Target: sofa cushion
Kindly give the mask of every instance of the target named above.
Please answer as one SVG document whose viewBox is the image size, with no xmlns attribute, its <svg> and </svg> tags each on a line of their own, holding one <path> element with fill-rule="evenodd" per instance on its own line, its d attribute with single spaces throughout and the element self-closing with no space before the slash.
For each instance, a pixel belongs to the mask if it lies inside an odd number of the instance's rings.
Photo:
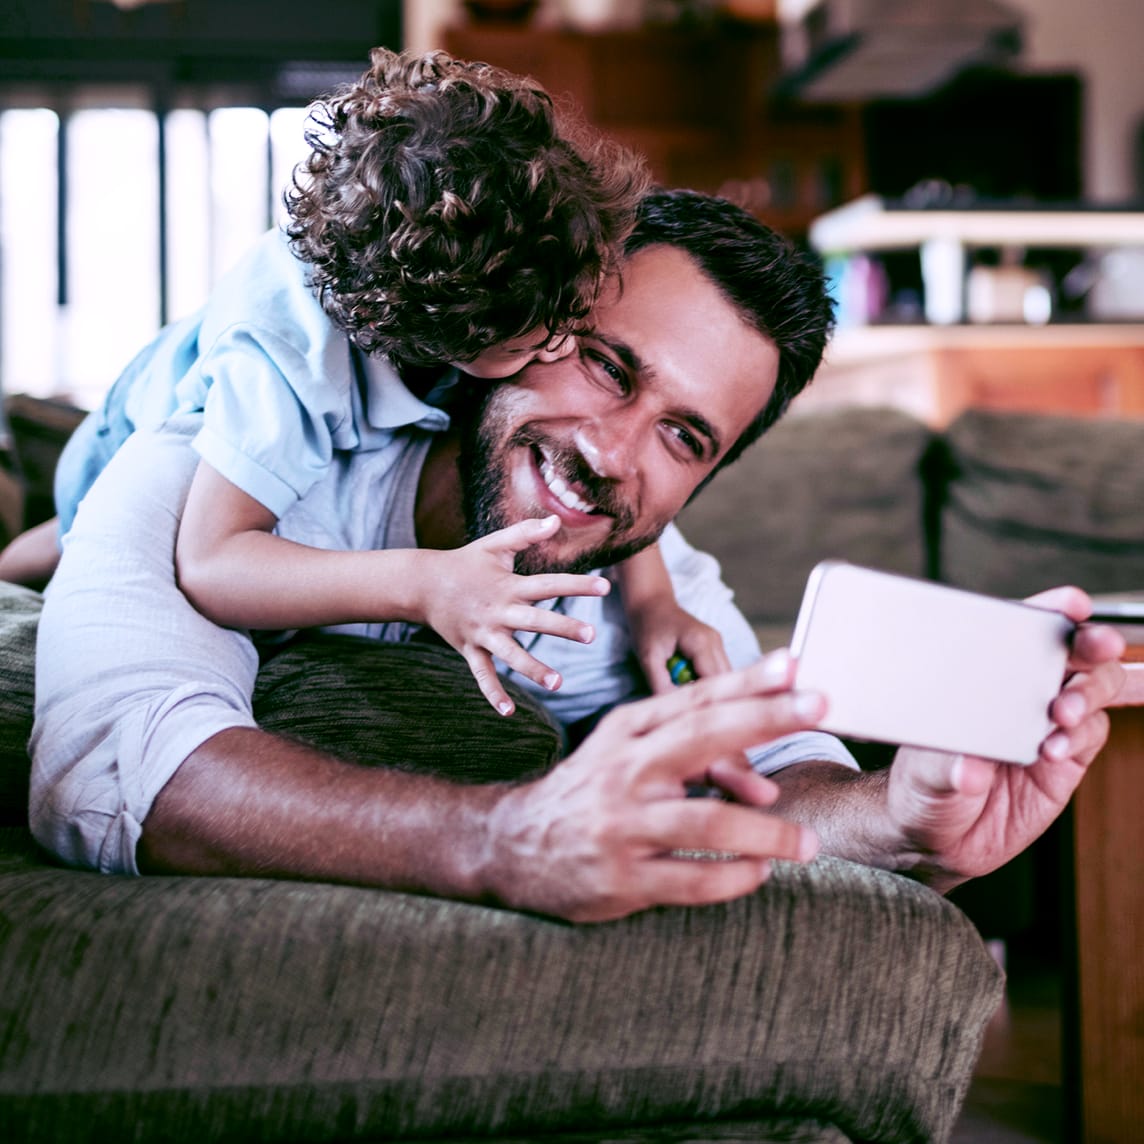
<svg viewBox="0 0 1144 1144">
<path fill-rule="evenodd" d="M 32 726 L 34 685 L 34 655 L 36 631 L 42 598 L 37 592 L 0 581 L 0 825 L 26 824 L 28 820 L 29 764 L 27 745 Z"/>
<path fill-rule="evenodd" d="M 1144 589 L 1144 423 L 973 410 L 962 415 L 947 431 L 948 476 L 940 539 L 941 578 L 958 586 L 1002 596 L 1023 596 L 1058 584 L 1073 583 L 1095 593 Z"/>
<path fill-rule="evenodd" d="M 513 781 L 548 768 L 563 752 L 563 734 L 540 702 L 510 680 L 502 680 L 518 708 L 508 719 L 492 710 L 459 654 L 435 638 L 379 647 L 377 641 L 356 637 L 307 634 L 260 665 L 253 702 L 254 715 L 261 726 L 359 762 L 432 773 L 467 782 Z M 451 749 L 459 740 L 467 743 L 464 752 Z"/>
<path fill-rule="evenodd" d="M 4 414 L 11 435 L 16 465 L 23 487 L 23 515 L 22 528 L 28 528 L 54 515 L 53 484 L 55 469 L 61 452 L 71 434 L 87 414 L 69 403 L 15 393 L 4 400 Z"/>
<path fill-rule="evenodd" d="M 796 615 L 809 572 L 818 561 L 832 557 L 921 577 L 927 572 L 921 468 L 932 439 L 929 430 L 913 418 L 893 409 L 852 408 L 788 416 L 712 481 L 681 514 L 679 524 L 690 543 L 716 556 L 743 612 L 756 628 L 788 624 Z"/>
</svg>

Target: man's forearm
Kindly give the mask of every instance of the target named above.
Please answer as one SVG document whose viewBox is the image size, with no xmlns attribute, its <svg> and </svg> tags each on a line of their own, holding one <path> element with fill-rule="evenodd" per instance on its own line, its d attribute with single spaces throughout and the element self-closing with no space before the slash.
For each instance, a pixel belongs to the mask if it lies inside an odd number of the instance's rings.
<svg viewBox="0 0 1144 1144">
<path fill-rule="evenodd" d="M 188 758 L 157 797 L 145 821 L 138 853 L 140 868 L 147 872 L 288 877 L 365 884 L 472 900 L 495 897 L 489 876 L 488 814 L 507 788 L 502 785 L 460 786 L 430 777 L 348 763 L 298 743 L 255 729 L 233 729 L 214 736 Z"/>
<path fill-rule="evenodd" d="M 517 783 L 464 785 L 416 774 L 340 761 L 306 746 L 249 727 L 224 730 L 192 752 L 150 805 L 136 854 L 144 871 L 290 877 L 355 883 L 495 904 L 580 921 L 605 921 L 658 905 L 698 905 L 736 898 L 759 888 L 775 859 L 805 861 L 814 855 L 814 838 L 798 826 L 766 812 L 774 790 L 740 755 L 748 744 L 799 731 L 821 711 L 802 709 L 765 662 L 743 672 L 724 674 L 609 713 L 577 751 L 538 777 Z M 709 773 L 732 800 L 686 798 L 685 785 L 696 773 Z M 675 852 L 726 848 L 739 856 L 726 862 L 692 862 Z"/>
<path fill-rule="evenodd" d="M 926 879 L 919 855 L 908 851 L 900 833 L 893 826 L 888 812 L 887 793 L 889 770 L 859 772 L 830 763 L 810 763 L 790 767 L 770 776 L 780 787 L 781 793 L 774 809 L 777 814 L 813 829 L 818 835 L 822 852 L 853 861 Z"/>
</svg>

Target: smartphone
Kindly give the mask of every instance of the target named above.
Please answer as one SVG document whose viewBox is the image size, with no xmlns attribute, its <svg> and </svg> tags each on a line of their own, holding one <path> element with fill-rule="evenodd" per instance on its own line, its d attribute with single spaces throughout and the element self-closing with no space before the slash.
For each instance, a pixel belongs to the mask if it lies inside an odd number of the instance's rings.
<svg viewBox="0 0 1144 1144">
<path fill-rule="evenodd" d="M 792 639 L 797 688 L 823 692 L 829 708 L 820 726 L 844 737 L 976 755 L 1007 763 L 1030 764 L 1038 758 L 1040 745 L 1053 729 L 1048 709 L 1063 683 L 1074 623 L 1061 613 L 843 562 L 829 561 L 817 565 L 810 575 Z"/>
</svg>

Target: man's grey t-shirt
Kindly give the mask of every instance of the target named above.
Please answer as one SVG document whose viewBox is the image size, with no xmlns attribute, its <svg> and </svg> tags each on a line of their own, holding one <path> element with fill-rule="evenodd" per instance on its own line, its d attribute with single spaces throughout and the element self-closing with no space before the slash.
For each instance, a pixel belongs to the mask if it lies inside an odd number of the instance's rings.
<svg viewBox="0 0 1144 1144">
<path fill-rule="evenodd" d="M 198 457 L 189 444 L 199 425 L 193 416 L 173 421 L 158 433 L 136 433 L 115 456 L 83 502 L 67 538 L 59 567 L 47 592 L 38 639 L 30 819 L 37 840 L 68 863 L 114 872 L 137 873 L 135 848 L 153 800 L 189 754 L 223 729 L 255 726 L 250 703 L 259 658 L 249 634 L 215 626 L 192 607 L 175 583 L 173 552 L 179 519 Z M 357 550 L 414 546 L 413 507 L 421 467 L 441 417 L 435 408 L 427 419 L 394 430 L 391 440 L 369 452 L 339 453 L 316 486 L 282 516 L 277 531 L 286 538 L 325 548 Z M 641 693 L 642 679 L 630 653 L 618 592 L 609 597 L 564 600 L 566 609 L 597 627 L 591 646 L 540 636 L 532 651 L 565 677 L 561 690 L 553 695 L 518 677 L 519 684 L 533 689 L 558 718 L 569 724 Z M 723 632 L 733 663 L 745 664 L 759 655 L 753 635 L 719 579 L 716 562 L 693 551 L 673 532 L 662 545 L 680 603 Z M 843 746 L 828 735 L 808 732 L 752 751 L 758 769 L 768 772 L 801 761 L 826 759 L 853 765 Z M 411 629 L 403 623 L 332 628 L 391 640 L 407 638 Z"/>
</svg>

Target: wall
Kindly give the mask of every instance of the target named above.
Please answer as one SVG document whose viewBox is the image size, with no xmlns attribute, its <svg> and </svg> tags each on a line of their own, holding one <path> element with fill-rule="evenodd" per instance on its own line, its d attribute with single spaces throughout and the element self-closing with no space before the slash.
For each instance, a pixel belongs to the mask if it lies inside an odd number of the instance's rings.
<svg viewBox="0 0 1144 1144">
<path fill-rule="evenodd" d="M 451 22 L 464 18 L 464 6 L 461 0 L 403 0 L 403 16 L 406 47 L 414 50 L 422 51 L 441 46 L 440 29 Z M 555 20 L 560 18 L 560 0 L 541 0 L 535 20 Z"/>
<path fill-rule="evenodd" d="M 403 20 L 405 47 L 421 52 L 441 46 L 440 29 L 454 19 L 460 18 L 463 8 L 459 0 L 403 0 Z"/>
<path fill-rule="evenodd" d="M 1026 17 L 1024 67 L 1030 70 L 1076 70 L 1083 75 L 1086 87 L 1084 138 L 1085 193 L 1097 202 L 1117 202 L 1144 193 L 1135 173 L 1137 137 L 1144 119 L 1144 68 L 1139 64 L 1144 37 L 1144 0 L 1004 0 Z M 439 45 L 439 29 L 463 11 L 461 0 L 404 0 L 406 44 L 421 50 Z M 563 0 L 542 0 L 539 19 L 559 19 Z M 785 7 L 792 8 L 795 0 L 785 0 Z"/>
<path fill-rule="evenodd" d="M 1027 16 L 1025 60 L 1026 68 L 1075 69 L 1083 74 L 1087 90 L 1083 136 L 1085 141 L 1085 191 L 1093 201 L 1114 202 L 1144 193 L 1144 188 L 1137 186 L 1134 169 L 1136 142 L 1144 117 L 1144 71 L 1139 64 L 1144 37 L 1144 4 L 1139 0 L 1006 0 Z"/>
</svg>

